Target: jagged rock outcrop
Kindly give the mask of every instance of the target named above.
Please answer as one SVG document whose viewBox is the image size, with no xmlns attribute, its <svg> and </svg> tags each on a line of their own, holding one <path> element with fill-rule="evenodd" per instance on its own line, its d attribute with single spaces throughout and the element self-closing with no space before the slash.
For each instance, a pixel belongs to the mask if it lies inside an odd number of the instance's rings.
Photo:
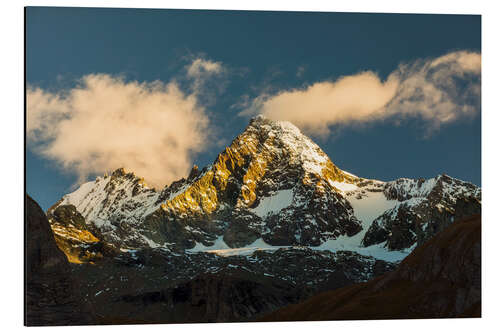
<svg viewBox="0 0 500 333">
<path fill-rule="evenodd" d="M 402 179 L 387 183 L 384 189 L 384 193 L 388 199 L 397 200 L 397 204 L 373 221 L 363 240 L 363 245 L 368 246 L 385 242 L 385 246 L 390 250 L 399 250 L 422 244 L 438 232 L 442 231 L 455 220 L 481 213 L 481 192 L 476 186 L 450 177 L 446 175 L 442 175 L 435 178 L 427 180 L 422 179 L 418 180 Z"/>
<path fill-rule="evenodd" d="M 95 319 L 90 310 L 75 293 L 76 280 L 72 277 L 69 264 L 64 254 L 57 246 L 49 224 L 43 211 L 33 199 L 27 195 L 26 199 L 25 272 L 25 325 L 32 326 L 59 325 L 78 325 L 95 323 Z"/>
<path fill-rule="evenodd" d="M 400 265 L 397 270 L 383 275 L 368 282 L 349 286 L 315 296 L 302 303 L 285 307 L 260 319 L 265 321 L 330 320 L 379 319 L 476 317 L 481 317 L 481 218 L 479 214 L 464 220 L 455 222 L 413 251 Z"/>
<path fill-rule="evenodd" d="M 112 257 L 118 254 L 119 250 L 112 245 L 96 237 L 88 228 L 92 228 L 97 235 L 100 235 L 99 229 L 92 225 L 87 226 L 83 217 L 76 209 L 74 205 L 60 205 L 54 209 L 50 209 L 47 217 L 53 232 L 56 243 L 59 249 L 63 251 L 70 263 L 81 263 L 85 262 L 94 263 L 101 260 L 105 257 Z"/>
</svg>

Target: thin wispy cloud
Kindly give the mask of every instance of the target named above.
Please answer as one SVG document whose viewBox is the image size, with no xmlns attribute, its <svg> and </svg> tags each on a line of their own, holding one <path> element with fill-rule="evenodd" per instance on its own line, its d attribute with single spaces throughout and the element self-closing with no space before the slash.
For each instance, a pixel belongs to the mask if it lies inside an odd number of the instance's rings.
<svg viewBox="0 0 500 333">
<path fill-rule="evenodd" d="M 420 118 L 427 122 L 429 133 L 437 129 L 443 124 L 450 123 L 464 117 L 471 116 L 480 111 L 481 55 L 475 52 L 456 51 L 437 58 L 419 60 L 409 64 L 402 64 L 383 81 L 376 72 L 368 71 L 342 77 L 335 81 L 327 81 L 317 82 L 304 88 L 281 91 L 275 94 L 262 94 L 253 99 L 249 106 L 240 115 L 262 114 L 272 119 L 291 121 L 308 133 L 317 136 L 327 136 L 330 132 L 330 127 L 334 125 L 358 124 L 388 119 L 398 119 L 412 117 Z"/>
<path fill-rule="evenodd" d="M 304 66 L 300 66 L 297 68 L 296 77 L 301 78 L 304 74 L 306 71 L 306 67 Z"/>
<path fill-rule="evenodd" d="M 228 77 L 230 70 L 220 62 L 212 60 L 201 55 L 192 55 L 184 57 L 189 60 L 189 64 L 184 67 L 185 71 L 184 75 L 177 79 L 181 82 L 187 82 L 190 91 L 197 96 L 199 103 L 208 106 L 215 104 L 217 97 L 224 92 L 228 83 Z"/>
<path fill-rule="evenodd" d="M 223 68 L 222 64 L 220 62 L 216 62 L 200 58 L 196 58 L 192 63 L 187 66 L 187 75 L 190 77 L 197 78 L 205 74 L 217 74 L 222 72 Z"/>
<path fill-rule="evenodd" d="M 221 75 L 224 71 L 224 68 L 220 62 L 216 62 L 209 60 L 201 58 L 197 58 L 192 61 L 192 63 L 186 66 L 187 74 L 188 78 L 192 79 L 192 89 L 195 91 L 199 91 L 202 87 L 205 82 L 210 78 Z"/>
<path fill-rule="evenodd" d="M 188 93 L 181 90 L 175 80 L 168 82 L 155 81 L 151 82 L 127 82 L 123 77 L 104 74 L 92 74 L 82 77 L 75 87 L 57 92 L 51 92 L 32 86 L 27 89 L 27 136 L 30 149 L 42 156 L 55 162 L 64 169 L 78 175 L 80 183 L 91 175 L 103 173 L 121 167 L 132 170 L 155 186 L 163 186 L 186 175 L 191 167 L 194 154 L 206 149 L 212 133 L 206 109 L 199 102 L 198 92 L 202 87 L 202 79 L 207 75 L 223 71 L 223 64 L 197 59 L 187 68 L 185 75 L 198 87 Z"/>
</svg>

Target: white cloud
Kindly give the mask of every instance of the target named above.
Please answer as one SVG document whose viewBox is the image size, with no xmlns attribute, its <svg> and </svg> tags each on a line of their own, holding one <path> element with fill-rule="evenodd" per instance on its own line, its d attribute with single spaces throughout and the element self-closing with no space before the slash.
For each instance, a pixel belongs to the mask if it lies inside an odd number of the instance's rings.
<svg viewBox="0 0 500 333">
<path fill-rule="evenodd" d="M 273 95 L 262 94 L 253 100 L 250 106 L 239 114 L 244 115 L 262 114 L 274 120 L 289 120 L 310 134 L 320 136 L 328 135 L 330 126 L 354 123 L 365 123 L 382 119 L 404 117 L 420 117 L 429 123 L 429 130 L 437 129 L 441 124 L 454 121 L 462 117 L 476 114 L 480 107 L 481 54 L 459 50 L 434 59 L 419 60 L 411 64 L 402 64 L 383 81 L 376 73 L 369 71 L 343 77 L 333 82 L 329 81 L 317 82 L 305 88 L 279 92 Z"/>
<path fill-rule="evenodd" d="M 186 66 L 187 73 L 187 77 L 192 80 L 192 87 L 193 91 L 199 94 L 202 94 L 202 89 L 208 79 L 219 76 L 224 73 L 225 70 L 221 62 L 216 62 L 206 59 L 201 58 L 197 58 L 192 61 L 190 65 Z"/>
<path fill-rule="evenodd" d="M 223 68 L 221 62 L 214 62 L 210 60 L 206 60 L 201 58 L 196 58 L 187 68 L 187 75 L 190 77 L 196 78 L 201 76 L 205 74 L 216 74 L 221 73 Z"/>
<path fill-rule="evenodd" d="M 159 81 L 151 82 L 127 82 L 122 78 L 104 74 L 92 74 L 84 76 L 76 87 L 55 93 L 31 86 L 27 91 L 27 135 L 30 148 L 45 158 L 56 161 L 62 168 L 77 173 L 80 182 L 92 174 L 99 174 L 121 167 L 132 170 L 156 186 L 162 186 L 186 175 L 192 165 L 192 155 L 205 149 L 210 135 L 209 120 L 203 107 L 199 105 L 196 94 L 184 94 L 175 82 L 165 83 Z M 208 70 L 219 68 L 208 66 Z"/>
</svg>

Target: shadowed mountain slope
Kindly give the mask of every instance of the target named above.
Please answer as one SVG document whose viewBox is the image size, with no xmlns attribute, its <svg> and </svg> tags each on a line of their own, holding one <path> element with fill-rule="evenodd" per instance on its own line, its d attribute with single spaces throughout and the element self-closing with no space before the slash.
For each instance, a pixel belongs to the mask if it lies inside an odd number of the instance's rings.
<svg viewBox="0 0 500 333">
<path fill-rule="evenodd" d="M 71 275 L 70 266 L 65 255 L 57 246 L 47 218 L 41 208 L 31 197 L 27 196 L 26 209 L 26 215 L 25 280 L 25 325 L 32 326 L 59 325 L 79 325 L 93 323 L 94 319 L 89 310 L 74 293 L 76 282 Z"/>
<path fill-rule="evenodd" d="M 260 319 L 265 321 L 330 320 L 378 319 L 430 318 L 481 317 L 481 215 L 476 215 L 455 223 L 415 250 L 401 263 L 397 270 L 374 279 L 366 283 L 361 283 L 317 295 L 302 303 L 285 307 Z"/>
</svg>

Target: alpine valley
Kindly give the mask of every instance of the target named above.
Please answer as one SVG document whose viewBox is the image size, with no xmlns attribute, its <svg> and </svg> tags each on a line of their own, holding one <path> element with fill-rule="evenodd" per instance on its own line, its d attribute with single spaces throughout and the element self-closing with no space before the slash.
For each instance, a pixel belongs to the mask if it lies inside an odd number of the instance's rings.
<svg viewBox="0 0 500 333">
<path fill-rule="evenodd" d="M 82 185 L 75 191 L 64 196 L 47 211 L 46 221 L 53 233 L 39 247 L 56 245 L 65 255 L 69 266 L 73 297 L 90 309 L 82 323 L 93 324 L 209 322 L 254 321 L 281 308 L 301 302 L 317 294 L 363 283 L 397 270 L 400 263 L 413 251 L 424 246 L 459 221 L 481 213 L 481 188 L 443 174 L 430 179 L 397 179 L 387 182 L 363 178 L 339 169 L 319 147 L 292 124 L 257 116 L 210 165 L 200 170 L 195 165 L 187 178 L 176 181 L 160 190 L 148 186 L 142 177 L 122 168 Z M 33 313 L 32 323 L 43 325 L 66 324 L 53 318 L 45 319 Z M 453 312 L 452 316 L 461 316 L 463 312 Z M 45 218 L 37 212 L 37 221 Z M 27 216 L 34 213 L 28 209 Z"/>
</svg>

